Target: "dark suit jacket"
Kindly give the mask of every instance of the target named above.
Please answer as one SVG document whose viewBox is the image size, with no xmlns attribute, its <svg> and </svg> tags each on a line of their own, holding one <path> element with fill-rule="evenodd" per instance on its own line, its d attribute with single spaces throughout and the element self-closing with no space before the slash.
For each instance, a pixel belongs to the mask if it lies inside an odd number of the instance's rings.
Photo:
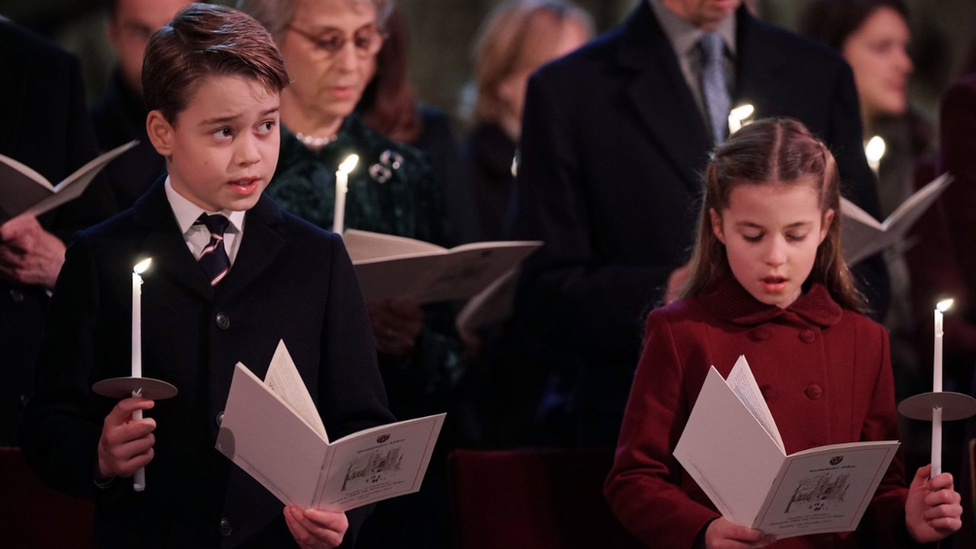
<svg viewBox="0 0 976 549">
<path fill-rule="evenodd" d="M 976 247 L 976 231 L 973 226 L 976 221 L 976 74 L 971 74 L 954 83 L 942 98 L 940 122 L 942 161 L 942 169 L 955 176 L 955 182 L 946 189 L 940 203 L 944 205 L 952 244 L 959 262 L 969 295 L 976 296 L 976 256 L 973 252 Z"/>
<path fill-rule="evenodd" d="M 538 70 L 528 84 L 517 186 L 517 238 L 545 240 L 545 246 L 525 263 L 516 308 L 517 331 L 542 344 L 544 359 L 564 366 L 581 365 L 584 378 L 574 381 L 584 389 L 573 399 L 580 416 L 603 424 L 595 443 L 612 445 L 638 354 L 641 314 L 657 302 L 671 272 L 688 260 L 698 217 L 701 177 L 712 141 L 678 65 L 676 55 L 647 2 L 641 2 L 627 22 L 579 50 Z M 737 12 L 737 85 L 732 104 L 752 103 L 758 116 L 796 117 L 830 145 L 838 161 L 846 195 L 874 215 L 879 211 L 872 175 L 864 159 L 858 105 L 850 69 L 835 53 L 789 32 L 756 20 L 743 8 Z M 887 279 L 879 257 L 873 265 L 879 295 L 887 296 Z M 884 310 L 883 300 L 875 299 L 871 303 Z"/>
<path fill-rule="evenodd" d="M 0 134 L 0 153 L 26 164 L 55 184 L 95 156 L 96 148 L 85 108 L 84 87 L 77 59 L 50 43 L 8 21 L 0 20 L 0 109 L 7 126 Z M 4 382 L 0 384 L 0 445 L 16 445 L 16 429 L 33 384 L 33 368 L 41 335 L 47 299 L 44 288 L 16 285 L 0 280 L 0 349 Z M 69 232 L 59 230 L 53 213 L 40 218 L 42 226 L 66 239 Z"/>
<path fill-rule="evenodd" d="M 759 303 L 730 277 L 711 290 L 653 311 L 647 318 L 645 343 L 622 427 L 614 465 L 604 491 L 620 522 L 648 547 L 693 547 L 696 536 L 718 513 L 708 497 L 672 455 L 712 364 L 725 379 L 740 355 L 745 355 L 779 430 L 787 454 L 827 444 L 899 439 L 887 332 L 883 327 L 859 314 L 841 308 L 822 285 L 815 285 L 787 309 Z M 900 453 L 893 461 L 871 501 L 856 534 L 845 533 L 802 536 L 775 543 L 777 549 L 904 547 L 908 535 L 904 525 L 904 508 L 907 492 Z"/>
<path fill-rule="evenodd" d="M 247 214 L 240 250 L 227 278 L 214 290 L 185 244 L 160 181 L 131 209 L 78 236 L 70 249 L 53 297 L 38 367 L 40 383 L 25 415 L 20 437 L 26 458 L 42 477 L 61 489 L 97 500 L 96 540 L 103 547 L 293 547 L 282 514 L 283 506 L 273 495 L 214 449 L 220 413 L 226 401 L 234 366 L 239 361 L 263 379 L 279 338 L 284 339 L 332 438 L 392 420 L 379 374 L 369 322 L 355 273 L 339 237 L 320 230 L 281 211 L 265 196 Z M 154 458 L 147 468 L 147 491 L 135 494 L 128 479 L 117 479 L 108 491 L 95 488 L 92 479 L 102 421 L 115 402 L 92 394 L 91 384 L 105 378 L 130 375 L 131 271 L 135 261 L 152 256 L 152 270 L 145 274 L 142 297 L 143 373 L 172 383 L 181 391 L 173 400 L 160 401 L 145 415 L 156 419 Z M 352 546 L 365 511 L 351 511 L 346 546 Z M 221 538 L 219 524 L 226 517 L 233 532 Z"/>
</svg>

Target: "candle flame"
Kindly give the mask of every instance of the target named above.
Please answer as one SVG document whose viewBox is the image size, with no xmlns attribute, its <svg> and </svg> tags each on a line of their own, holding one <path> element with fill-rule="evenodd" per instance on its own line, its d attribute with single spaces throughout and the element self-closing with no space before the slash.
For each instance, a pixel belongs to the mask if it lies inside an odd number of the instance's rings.
<svg viewBox="0 0 976 549">
<path fill-rule="evenodd" d="M 141 274 L 147 270 L 148 270 L 152 262 L 152 258 L 147 258 L 136 264 L 133 268 L 133 272 L 136 274 Z"/>
<path fill-rule="evenodd" d="M 744 104 L 731 110 L 728 119 L 730 135 L 736 132 L 749 122 L 748 119 L 753 115 L 755 110 L 753 105 L 749 104 Z"/>
<path fill-rule="evenodd" d="M 947 299 L 937 303 L 936 308 L 941 312 L 945 312 L 953 305 L 954 301 L 953 299 Z"/>
<path fill-rule="evenodd" d="M 876 135 L 869 140 L 865 146 L 865 154 L 870 165 L 877 166 L 884 155 L 886 151 L 886 144 L 882 137 Z"/>
<path fill-rule="evenodd" d="M 351 154 L 339 165 L 338 169 L 345 174 L 349 174 L 356 166 L 359 160 L 359 156 L 355 154 Z"/>
</svg>

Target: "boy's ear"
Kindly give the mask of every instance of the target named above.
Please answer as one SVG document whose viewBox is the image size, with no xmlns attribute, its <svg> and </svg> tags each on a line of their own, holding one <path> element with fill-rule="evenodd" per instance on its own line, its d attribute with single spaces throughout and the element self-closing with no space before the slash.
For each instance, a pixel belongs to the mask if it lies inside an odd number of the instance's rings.
<svg viewBox="0 0 976 549">
<path fill-rule="evenodd" d="M 174 129 L 159 110 L 153 110 L 148 114 L 146 123 L 148 136 L 153 146 L 159 154 L 167 158 L 171 156 L 173 145 Z"/>
<path fill-rule="evenodd" d="M 835 216 L 835 211 L 832 209 L 828 209 L 823 215 L 823 220 L 820 232 L 819 239 L 819 243 L 823 242 L 831 226 Z"/>
<path fill-rule="evenodd" d="M 723 245 L 725 244 L 724 235 L 722 231 L 721 218 L 714 208 L 709 208 L 709 212 L 711 223 L 713 233 L 716 237 Z"/>
</svg>

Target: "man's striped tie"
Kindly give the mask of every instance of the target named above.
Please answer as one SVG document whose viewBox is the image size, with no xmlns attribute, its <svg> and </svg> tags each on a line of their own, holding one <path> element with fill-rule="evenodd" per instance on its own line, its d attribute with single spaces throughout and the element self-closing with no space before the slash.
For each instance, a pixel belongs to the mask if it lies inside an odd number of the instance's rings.
<svg viewBox="0 0 976 549">
<path fill-rule="evenodd" d="M 193 224 L 198 225 L 205 225 L 211 234 L 210 241 L 203 251 L 198 261 L 210 280 L 212 285 L 216 286 L 227 274 L 230 266 L 230 262 L 224 246 L 224 233 L 228 226 L 230 220 L 223 215 L 209 215 L 204 213 Z"/>
</svg>

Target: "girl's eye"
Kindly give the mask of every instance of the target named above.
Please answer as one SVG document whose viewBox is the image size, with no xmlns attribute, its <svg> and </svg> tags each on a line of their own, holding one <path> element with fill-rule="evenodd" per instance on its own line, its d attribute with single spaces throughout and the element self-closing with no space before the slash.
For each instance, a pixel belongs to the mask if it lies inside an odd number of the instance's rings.
<svg viewBox="0 0 976 549">
<path fill-rule="evenodd" d="M 756 243 L 758 243 L 763 238 L 763 234 L 753 235 L 745 235 L 744 233 L 743 237 L 747 242 Z"/>
<path fill-rule="evenodd" d="M 807 235 L 805 234 L 799 235 L 787 234 L 786 239 L 791 242 L 801 242 L 805 239 Z"/>
</svg>

